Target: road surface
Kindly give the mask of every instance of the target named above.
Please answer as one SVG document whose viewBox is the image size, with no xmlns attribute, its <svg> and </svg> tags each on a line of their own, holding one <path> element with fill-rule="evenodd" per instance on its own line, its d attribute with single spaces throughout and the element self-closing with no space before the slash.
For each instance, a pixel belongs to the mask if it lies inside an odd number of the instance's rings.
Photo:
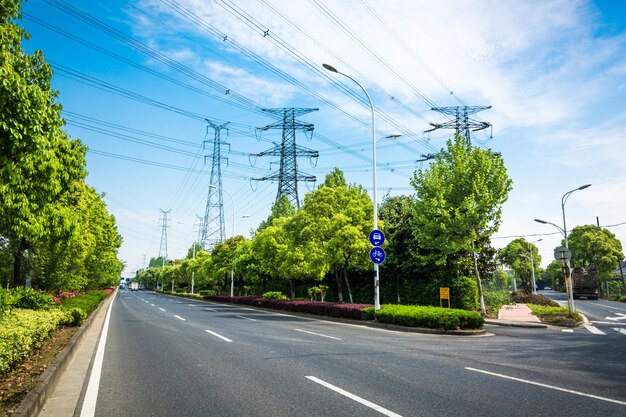
<svg viewBox="0 0 626 417">
<path fill-rule="evenodd" d="M 81 399 L 82 410 L 87 410 L 92 402 L 95 416 L 380 416 L 593 416 L 626 416 L 626 335 L 618 331 L 601 336 L 587 331 L 565 333 L 557 329 L 512 329 L 489 326 L 492 335 L 476 337 L 431 335 L 391 331 L 293 316 L 235 306 L 193 301 L 155 293 L 121 291 L 113 302 L 102 358 L 102 366 L 95 397 Z M 83 390 L 93 393 L 93 387 Z"/>
</svg>

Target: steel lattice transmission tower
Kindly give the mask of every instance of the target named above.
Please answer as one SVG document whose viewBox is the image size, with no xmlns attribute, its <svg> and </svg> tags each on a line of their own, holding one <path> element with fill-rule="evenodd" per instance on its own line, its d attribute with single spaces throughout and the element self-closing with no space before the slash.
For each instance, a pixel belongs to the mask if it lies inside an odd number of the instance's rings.
<svg viewBox="0 0 626 417">
<path fill-rule="evenodd" d="M 167 240 L 167 230 L 169 227 L 168 220 L 169 222 L 168 215 L 171 210 L 166 210 L 160 209 L 162 216 L 160 219 L 162 223 L 162 229 L 160 245 L 159 250 L 159 257 L 162 258 L 162 267 L 165 265 L 165 261 L 168 257 Z M 164 249 L 164 256 L 162 257 L 163 253 Z"/>
<path fill-rule="evenodd" d="M 209 125 L 207 128 L 207 137 L 209 127 L 214 130 L 214 136 L 212 140 L 205 140 L 203 145 L 212 144 L 213 146 L 211 170 L 204 220 L 201 227 L 201 242 L 202 246 L 205 250 L 209 251 L 217 244 L 224 241 L 225 237 L 225 228 L 222 185 L 222 175 L 221 166 L 222 160 L 228 160 L 221 156 L 222 148 L 226 146 L 230 149 L 230 144 L 223 141 L 221 137 L 221 131 L 226 128 L 229 122 L 219 125 L 207 120 Z"/>
<path fill-rule="evenodd" d="M 302 130 L 310 141 L 314 128 L 314 124 L 298 122 L 296 117 L 318 110 L 317 108 L 283 108 L 281 109 L 263 109 L 263 111 L 280 116 L 282 120 L 259 129 L 263 131 L 271 129 L 282 129 L 282 143 L 273 148 L 251 156 L 255 157 L 266 156 L 280 156 L 279 170 L 267 176 L 260 178 L 253 178 L 254 181 L 278 181 L 278 189 L 276 201 L 284 194 L 294 207 L 300 207 L 298 193 L 298 182 L 315 183 L 316 177 L 299 171 L 296 157 L 309 157 L 312 161 L 318 158 L 320 152 L 296 145 L 296 130 Z"/>
<path fill-rule="evenodd" d="M 429 123 L 434 127 L 424 132 L 430 132 L 439 129 L 454 129 L 456 133 L 465 138 L 468 143 L 471 143 L 471 139 L 470 132 L 474 132 L 482 130 L 492 126 L 491 123 L 476 120 L 469 117 L 471 115 L 490 108 L 493 106 L 455 106 L 451 107 L 434 107 L 430 109 L 449 116 L 451 116 L 455 118 L 444 123 Z"/>
</svg>

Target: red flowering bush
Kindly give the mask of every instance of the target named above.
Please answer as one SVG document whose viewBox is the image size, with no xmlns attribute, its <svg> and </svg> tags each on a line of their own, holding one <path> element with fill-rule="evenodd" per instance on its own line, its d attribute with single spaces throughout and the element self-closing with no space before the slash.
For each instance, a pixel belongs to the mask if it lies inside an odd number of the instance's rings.
<svg viewBox="0 0 626 417">
<path fill-rule="evenodd" d="M 362 309 L 373 306 L 370 304 L 345 304 L 329 302 L 290 300 L 284 300 L 270 299 L 258 297 L 232 297 L 221 295 L 205 296 L 204 299 L 211 301 L 226 302 L 238 304 L 257 306 L 278 310 L 326 316 L 331 317 L 364 320 L 368 318 Z"/>
</svg>

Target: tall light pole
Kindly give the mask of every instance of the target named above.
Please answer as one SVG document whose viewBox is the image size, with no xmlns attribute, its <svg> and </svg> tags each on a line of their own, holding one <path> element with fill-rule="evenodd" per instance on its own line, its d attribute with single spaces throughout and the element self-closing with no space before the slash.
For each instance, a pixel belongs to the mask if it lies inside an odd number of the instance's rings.
<svg viewBox="0 0 626 417">
<path fill-rule="evenodd" d="M 323 64 L 324 68 L 334 73 L 342 75 L 351 80 L 362 90 L 366 97 L 371 111 L 371 125 L 372 147 L 373 171 L 373 194 L 372 198 L 373 202 L 373 229 L 378 230 L 377 192 L 376 153 L 375 113 L 373 105 L 370 97 L 365 88 L 356 80 L 350 76 L 337 70 L 337 69 L 328 64 Z M 379 265 L 374 262 L 374 292 L 375 290 L 374 304 L 375 310 L 380 310 L 379 271 Z M 398 135 L 391 135 L 390 138 L 400 136 Z"/>
<path fill-rule="evenodd" d="M 231 238 L 234 237 L 235 212 L 234 200 L 229 192 L 228 192 L 222 188 L 221 192 L 222 190 L 230 198 L 232 206 L 232 219 Z M 231 265 L 231 274 L 230 297 L 234 297 L 234 260 L 232 260 Z M 219 189 L 216 185 L 210 183 L 209 188 Z"/>
<path fill-rule="evenodd" d="M 586 184 L 574 189 L 569 191 L 564 194 L 561 201 L 563 224 L 563 228 L 553 223 L 538 219 L 535 219 L 535 221 L 545 224 L 550 224 L 556 227 L 563 234 L 565 242 L 565 248 L 569 250 L 568 243 L 568 239 L 566 221 L 565 212 L 564 207 L 567 200 L 572 193 L 579 190 L 582 190 L 592 185 L 590 184 Z M 573 291 L 571 274 L 570 259 L 566 257 L 567 280 L 568 292 L 568 302 L 570 315 L 573 315 L 574 311 Z"/>
</svg>

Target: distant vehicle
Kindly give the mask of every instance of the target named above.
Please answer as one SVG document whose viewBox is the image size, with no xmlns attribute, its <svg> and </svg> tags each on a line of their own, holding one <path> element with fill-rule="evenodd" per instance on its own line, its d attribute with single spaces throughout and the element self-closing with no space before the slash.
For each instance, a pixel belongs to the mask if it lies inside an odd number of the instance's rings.
<svg viewBox="0 0 626 417">
<path fill-rule="evenodd" d="M 599 278 L 599 273 L 594 268 L 581 267 L 577 267 L 572 270 L 572 280 L 573 298 L 576 299 L 583 297 L 596 300 L 598 299 Z"/>
<path fill-rule="evenodd" d="M 134 281 L 130 283 L 130 290 L 133 291 L 137 291 L 139 286 L 138 282 L 134 282 Z"/>
<path fill-rule="evenodd" d="M 124 284 L 120 284 L 119 287 L 120 289 L 124 289 L 125 288 Z"/>
</svg>

